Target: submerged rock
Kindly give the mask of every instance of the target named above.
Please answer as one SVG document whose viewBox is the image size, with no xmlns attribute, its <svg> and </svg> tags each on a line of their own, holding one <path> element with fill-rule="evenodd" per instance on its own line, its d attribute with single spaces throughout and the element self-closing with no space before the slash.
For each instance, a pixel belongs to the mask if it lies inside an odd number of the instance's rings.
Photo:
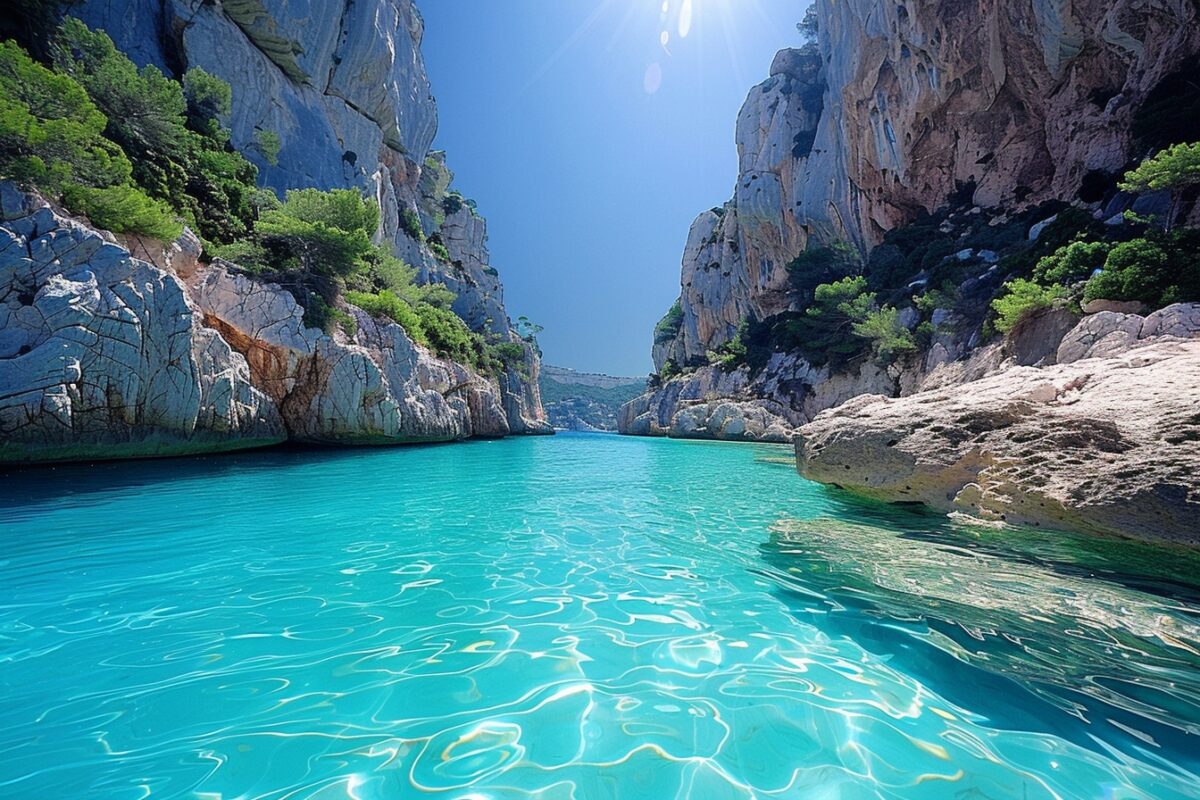
<svg viewBox="0 0 1200 800">
<path fill-rule="evenodd" d="M 862 396 L 824 413 L 802 428 L 796 446 L 799 472 L 805 477 L 883 500 L 921 502 L 939 510 L 1028 525 L 1076 529 L 1200 544 L 1200 398 L 1200 341 L 1153 336 L 1114 356 L 1107 342 L 1132 327 L 1119 320 L 1099 321 L 1112 330 L 1087 346 L 1096 324 L 1088 317 L 1064 341 L 1070 362 L 1040 368 L 1015 366 L 962 385 L 893 398 Z M 1171 313 L 1186 317 L 1185 306 Z M 1102 359 L 1089 352 L 1098 345 Z"/>
</svg>

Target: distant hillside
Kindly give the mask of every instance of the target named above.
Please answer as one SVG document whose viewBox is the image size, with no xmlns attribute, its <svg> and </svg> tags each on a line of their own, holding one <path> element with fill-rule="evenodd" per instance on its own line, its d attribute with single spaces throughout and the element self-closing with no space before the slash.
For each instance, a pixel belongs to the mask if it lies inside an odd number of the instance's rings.
<svg viewBox="0 0 1200 800">
<path fill-rule="evenodd" d="M 617 413 L 620 406 L 646 391 L 646 378 L 612 376 L 604 374 L 580 372 L 566 368 L 547 365 L 542 368 L 540 384 L 543 404 L 550 422 L 555 428 L 571 430 L 596 430 L 615 431 Z"/>
</svg>

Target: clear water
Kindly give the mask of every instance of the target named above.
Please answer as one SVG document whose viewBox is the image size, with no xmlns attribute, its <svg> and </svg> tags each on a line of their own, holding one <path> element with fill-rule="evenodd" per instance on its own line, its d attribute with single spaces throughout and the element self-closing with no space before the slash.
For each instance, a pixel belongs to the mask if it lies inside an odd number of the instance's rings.
<svg viewBox="0 0 1200 800">
<path fill-rule="evenodd" d="M 785 448 L 570 435 L 409 449 L 291 452 L 55 469 L 7 475 L 0 484 L 0 798 L 378 799 L 385 798 L 538 798 L 542 800 L 782 798 L 1180 798 L 1200 796 L 1200 595 L 1188 582 L 1200 573 L 1195 556 L 1136 545 L 960 526 L 927 514 L 849 501 L 796 477 Z"/>
</svg>

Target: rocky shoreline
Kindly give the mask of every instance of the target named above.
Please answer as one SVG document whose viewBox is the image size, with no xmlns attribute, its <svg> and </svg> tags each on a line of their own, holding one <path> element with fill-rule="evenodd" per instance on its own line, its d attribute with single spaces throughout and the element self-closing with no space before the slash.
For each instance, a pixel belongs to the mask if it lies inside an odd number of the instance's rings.
<svg viewBox="0 0 1200 800">
<path fill-rule="evenodd" d="M 58 213 L 39 198 L 0 184 L 4 212 L 0 230 L 0 332 L 0 462 L 21 463 L 191 454 L 260 447 L 285 442 L 355 445 L 431 442 L 551 431 L 540 415 L 540 404 L 516 374 L 489 379 L 462 365 L 438 358 L 412 341 L 398 324 L 377 320 L 351 306 L 358 328 L 353 337 L 304 327 L 303 310 L 287 290 L 237 273 L 235 264 L 198 262 L 198 247 L 186 236 L 166 249 L 159 266 L 133 256 L 114 237 Z"/>
<path fill-rule="evenodd" d="M 301 297 L 250 270 L 208 256 L 199 238 L 188 231 L 175 243 L 115 235 L 4 182 L 0 187 L 0 463 L 28 463 L 204 453 L 292 442 L 341 445 L 383 445 L 552 432 L 540 403 L 538 349 L 512 328 L 498 271 L 489 263 L 486 222 L 452 185 L 444 153 L 431 150 L 438 114 L 421 55 L 423 21 L 411 0 L 321 8 L 269 2 L 253 9 L 235 3 L 194 5 L 174 0 L 85 0 L 63 10 L 106 34 L 137 67 L 155 67 L 172 81 L 194 68 L 227 83 L 230 94 L 219 125 L 228 126 L 229 146 L 257 168 L 257 187 L 283 198 L 290 189 L 352 190 L 380 209 L 372 241 L 411 266 L 417 284 L 444 284 L 452 294 L 450 309 L 480 341 L 506 347 L 503 366 L 474 368 L 439 357 L 388 319 L 375 318 L 326 291 L 346 325 L 305 326 Z"/>
<path fill-rule="evenodd" d="M 821 414 L 799 429 L 795 447 L 800 475 L 872 498 L 896 502 L 920 502 L 939 511 L 965 514 L 983 520 L 1053 528 L 1065 528 L 1200 545 L 1200 398 L 1200 304 L 1171 306 L 1148 316 L 1103 312 L 1087 317 L 1058 344 L 1055 358 L 1043 366 L 1006 365 L 979 379 L 893 398 L 865 394 Z"/>
</svg>

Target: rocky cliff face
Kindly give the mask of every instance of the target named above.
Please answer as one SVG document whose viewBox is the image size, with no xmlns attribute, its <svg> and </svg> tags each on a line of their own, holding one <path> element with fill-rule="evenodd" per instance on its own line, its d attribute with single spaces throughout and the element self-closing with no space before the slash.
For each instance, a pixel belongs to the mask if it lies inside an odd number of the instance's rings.
<svg viewBox="0 0 1200 800">
<path fill-rule="evenodd" d="M 451 178 L 442 153 L 429 153 L 437 127 L 437 110 L 420 52 L 424 24 L 412 0 L 382 0 L 370 4 L 328 0 L 299 4 L 276 0 L 87 0 L 68 10 L 93 28 L 104 29 L 137 64 L 154 64 L 171 75 L 198 66 L 230 83 L 233 90 L 230 126 L 233 145 L 260 168 L 259 183 L 280 193 L 293 188 L 355 188 L 376 199 L 382 209 L 380 237 L 417 270 L 420 281 L 445 283 L 457 296 L 453 309 L 475 330 L 515 343 L 521 339 L 512 332 L 497 271 L 490 266 L 486 245 L 486 223 L 466 203 L 449 214 L 443 208 Z M 526 364 L 500 381 L 504 407 L 509 410 L 509 428 L 516 432 L 548 432 L 536 390 L 537 352 L 527 347 Z M 432 242 L 445 246 L 448 260 L 428 245 Z M 277 136 L 278 154 L 268 143 Z"/>
<path fill-rule="evenodd" d="M 455 363 L 439 359 L 411 341 L 399 325 L 378 321 L 353 308 L 359 328 L 352 339 L 303 326 L 303 311 L 288 291 L 230 272 L 222 262 L 204 266 L 182 247 L 171 247 L 157 265 L 135 257 L 113 238 L 58 214 L 37 199 L 0 183 L 4 219 L 0 223 L 0 462 L 30 462 L 198 453 L 263 446 L 287 440 L 322 444 L 392 444 L 507 435 L 537 397 L 522 396 Z"/>
<path fill-rule="evenodd" d="M 466 437 L 550 432 L 538 391 L 539 354 L 512 330 L 498 274 L 488 261 L 486 223 L 457 195 L 451 197 L 443 153 L 429 153 L 438 118 L 420 52 L 423 24 L 412 1 L 290 3 L 274 0 L 87 0 L 68 9 L 92 27 L 105 30 L 132 59 L 177 76 L 198 65 L 232 86 L 231 143 L 259 166 L 259 183 L 274 190 L 355 188 L 377 200 L 382 211 L 379 237 L 416 268 L 420 281 L 446 283 L 456 294 L 453 309 L 478 333 L 524 346 L 525 359 L 497 377 L 482 376 L 417 347 L 400 327 L 356 312 L 357 333 L 350 338 L 303 327 L 303 311 L 288 291 L 241 276 L 231 264 L 198 264 L 199 244 L 193 236 L 167 248 L 94 230 L 48 208 L 41 200 L 3 185 L 4 213 L 0 233 L 0 461 L 35 461 L 165 454 L 251 447 L 283 441 L 366 444 L 453 440 Z"/>
<path fill-rule="evenodd" d="M 913 391 L 938 364 L 967 356 L 979 343 L 976 331 L 938 340 L 925 358 L 900 375 L 822 375 L 794 358 L 782 358 L 757 377 L 709 375 L 710 352 L 733 339 L 742 323 L 799 308 L 786 266 L 801 252 L 813 246 L 845 241 L 864 256 L 889 232 L 949 203 L 1011 214 L 1051 199 L 1076 203 L 1104 218 L 1110 213 L 1094 195 L 1137 156 L 1132 131 L 1134 114 L 1156 86 L 1200 51 L 1200 9 L 1190 0 L 1173 0 L 1151 6 L 1134 0 L 1027 0 L 1001 5 L 975 2 L 901 3 L 873 0 L 818 0 L 819 38 L 813 47 L 779 52 L 766 81 L 753 89 L 739 115 L 736 134 L 740 171 L 733 198 L 722 207 L 702 213 L 693 224 L 683 256 L 679 323 L 655 341 L 655 368 L 700 369 L 674 380 L 625 409 L 622 430 L 632 433 L 769 439 L 852 393 Z M 715 426 L 705 420 L 727 400 L 747 413 L 745 432 L 723 412 Z M 995 289 L 983 275 L 975 291 Z M 972 252 L 965 256 L 982 261 L 996 254 Z M 1036 238 L 1038 219 L 1024 228 Z"/>
</svg>

